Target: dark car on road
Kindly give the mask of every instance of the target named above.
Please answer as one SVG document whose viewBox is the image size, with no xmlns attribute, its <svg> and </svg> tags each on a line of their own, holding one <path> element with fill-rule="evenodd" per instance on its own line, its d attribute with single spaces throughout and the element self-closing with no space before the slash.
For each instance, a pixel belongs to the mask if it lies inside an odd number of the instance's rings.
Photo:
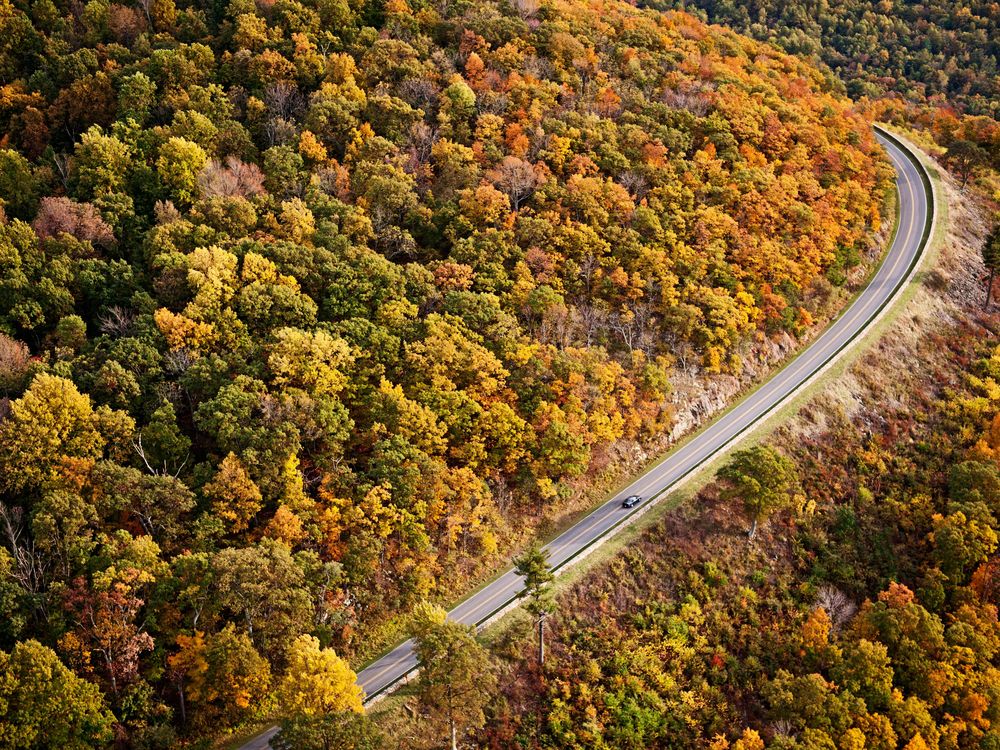
<svg viewBox="0 0 1000 750">
<path fill-rule="evenodd" d="M 642 498 L 637 495 L 629 495 L 623 502 L 621 507 L 629 509 L 633 508 L 641 502 Z"/>
</svg>

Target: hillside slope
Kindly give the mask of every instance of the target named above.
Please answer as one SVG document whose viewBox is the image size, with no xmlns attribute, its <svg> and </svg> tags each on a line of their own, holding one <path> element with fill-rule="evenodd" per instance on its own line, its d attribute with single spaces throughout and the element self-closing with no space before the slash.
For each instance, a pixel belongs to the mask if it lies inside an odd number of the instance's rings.
<svg viewBox="0 0 1000 750">
<path fill-rule="evenodd" d="M 916 101 L 931 101 L 979 115 L 1000 116 L 1000 13 L 995 2 L 988 0 L 885 0 L 875 3 L 852 0 L 844 2 L 805 2 L 801 0 L 738 2 L 731 0 L 652 0 L 644 5 L 659 8 L 681 8 L 704 15 L 709 22 L 722 24 L 777 45 L 791 53 L 821 60 L 845 81 L 849 95 L 856 99 L 894 94 Z"/>
<path fill-rule="evenodd" d="M 940 255 L 879 340 L 743 459 L 732 462 L 691 499 L 669 510 L 614 554 L 559 587 L 555 613 L 547 618 L 546 663 L 537 664 L 537 633 L 533 616 L 516 612 L 487 635 L 498 685 L 484 701 L 483 721 L 469 720 L 469 746 L 485 748 L 703 748 L 707 750 L 809 750 L 816 748 L 992 748 L 998 745 L 1000 627 L 997 586 L 1000 495 L 1000 401 L 996 305 L 982 309 L 978 250 L 991 227 L 984 202 L 943 180 Z M 432 748 L 441 734 L 424 713 L 426 689 L 418 687 L 373 712 L 379 725 L 404 748 Z M 783 497 L 755 516 L 753 486 L 773 486 L 777 468 L 788 473 Z M 747 537 L 754 518 L 761 522 L 757 535 Z"/>
<path fill-rule="evenodd" d="M 682 14 L 652 14 L 619 2 L 350 4 L 336 0 L 126 5 L 41 1 L 0 5 L 0 199 L 0 389 L 0 487 L 4 533 L 0 555 L 0 646 L 36 638 L 103 694 L 91 725 L 96 746 L 113 720 L 122 743 L 170 746 L 174 733 L 216 732 L 262 712 L 300 634 L 313 634 L 348 658 L 373 640 L 380 626 L 426 597 L 443 597 L 495 564 L 548 514 L 555 514 L 620 441 L 649 439 L 672 425 L 666 399 L 673 377 L 738 372 L 764 336 L 804 334 L 870 247 L 891 181 L 868 126 L 810 65 Z"/>
</svg>

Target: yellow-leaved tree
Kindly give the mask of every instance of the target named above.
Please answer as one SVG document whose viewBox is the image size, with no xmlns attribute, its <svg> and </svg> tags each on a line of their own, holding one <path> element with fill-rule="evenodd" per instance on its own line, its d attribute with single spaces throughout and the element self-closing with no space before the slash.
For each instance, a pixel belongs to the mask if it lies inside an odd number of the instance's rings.
<svg viewBox="0 0 1000 750">
<path fill-rule="evenodd" d="M 176 640 L 178 651 L 167 658 L 170 673 L 176 682 L 180 704 L 182 722 L 202 729 L 209 726 L 229 726 L 245 720 L 261 709 L 271 683 L 270 664 L 256 649 L 247 634 L 239 631 L 230 623 L 219 632 L 206 636 L 202 631 L 195 631 L 193 635 L 178 634 Z"/>
<path fill-rule="evenodd" d="M 230 452 L 222 461 L 216 474 L 204 487 L 204 494 L 212 501 L 214 513 L 228 523 L 231 532 L 239 532 L 247 529 L 254 516 L 262 509 L 262 496 L 258 487 L 249 476 L 242 462 L 234 453 Z"/>
<path fill-rule="evenodd" d="M 321 647 L 317 638 L 307 635 L 301 635 L 293 641 L 288 650 L 288 665 L 285 675 L 280 682 L 277 695 L 280 709 L 284 714 L 312 716 L 348 710 L 358 712 L 363 712 L 363 691 L 356 683 L 356 674 L 345 660 L 336 655 L 333 649 Z"/>
<path fill-rule="evenodd" d="M 321 330 L 310 332 L 292 328 L 282 328 L 275 333 L 275 340 L 268 357 L 268 365 L 274 376 L 275 384 L 284 387 L 302 388 L 314 395 L 338 395 L 348 382 L 343 370 L 353 359 L 349 346 L 344 341 Z"/>
<path fill-rule="evenodd" d="M 36 376 L 23 396 L 10 404 L 10 415 L 0 424 L 0 490 L 17 492 L 36 487 L 52 477 L 64 458 L 99 459 L 108 443 L 101 429 L 112 425 L 108 418 L 118 413 L 93 409 L 88 395 L 81 394 L 72 381 L 42 372 Z M 122 425 L 126 432 L 131 432 L 132 422 L 128 417 Z"/>
</svg>

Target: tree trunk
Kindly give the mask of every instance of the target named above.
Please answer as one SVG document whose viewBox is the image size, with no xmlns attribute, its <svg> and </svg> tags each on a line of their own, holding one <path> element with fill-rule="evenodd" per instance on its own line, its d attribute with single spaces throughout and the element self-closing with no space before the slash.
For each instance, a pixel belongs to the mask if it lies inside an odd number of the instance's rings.
<svg viewBox="0 0 1000 750">
<path fill-rule="evenodd" d="M 186 726 L 186 706 L 183 682 L 181 680 L 178 684 L 179 705 L 181 713 L 182 726 Z"/>
<path fill-rule="evenodd" d="M 451 723 L 451 750 L 457 750 L 457 728 L 456 724 L 453 720 Z"/>
<path fill-rule="evenodd" d="M 756 533 L 758 524 L 758 520 L 756 516 L 752 520 L 751 526 L 748 532 L 748 538 L 752 541 L 755 537 Z"/>
<path fill-rule="evenodd" d="M 544 623 L 545 619 L 543 614 L 539 619 L 538 624 L 538 635 L 539 639 L 538 652 L 538 662 L 540 666 L 543 665 L 545 653 L 544 646 Z"/>
</svg>

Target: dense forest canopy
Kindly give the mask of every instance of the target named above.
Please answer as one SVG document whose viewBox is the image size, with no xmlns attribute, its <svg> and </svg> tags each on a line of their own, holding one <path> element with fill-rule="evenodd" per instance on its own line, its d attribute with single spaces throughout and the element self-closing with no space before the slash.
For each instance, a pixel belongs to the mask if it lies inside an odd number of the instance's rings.
<svg viewBox="0 0 1000 750">
<path fill-rule="evenodd" d="M 811 65 L 683 14 L 639 11 L 622 2 L 355 2 L 320 0 L 86 2 L 1 0 L 0 10 L 0 134 L 0 648 L 21 671 L 57 670 L 94 745 L 113 735 L 126 746 L 169 746 L 180 732 L 217 731 L 257 714 L 298 663 L 321 664 L 343 682 L 346 666 L 325 647 L 351 658 L 390 619 L 424 598 L 444 595 L 503 554 L 616 441 L 652 435 L 671 424 L 666 398 L 678 367 L 737 372 L 754 336 L 807 330 L 817 306 L 857 263 L 879 225 L 891 175 L 867 124 Z M 27 679 L 0 686 L 0 698 L 47 705 Z M 0 738 L 16 747 L 38 746 L 30 727 L 0 723 Z"/>
<path fill-rule="evenodd" d="M 656 8 L 680 8 L 775 44 L 791 53 L 821 60 L 844 80 L 851 98 L 878 97 L 894 92 L 918 101 L 930 99 L 958 107 L 972 114 L 1000 116 L 1000 4 L 992 0 L 811 0 L 650 0 L 641 4 Z"/>
</svg>

